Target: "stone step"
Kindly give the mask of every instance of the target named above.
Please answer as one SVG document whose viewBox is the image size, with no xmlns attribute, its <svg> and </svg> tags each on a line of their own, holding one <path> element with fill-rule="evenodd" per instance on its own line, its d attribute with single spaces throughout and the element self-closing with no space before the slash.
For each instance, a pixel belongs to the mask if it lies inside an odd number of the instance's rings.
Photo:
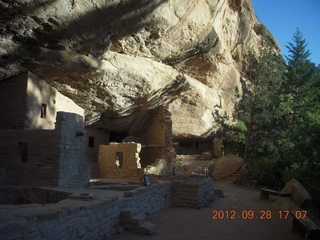
<svg viewBox="0 0 320 240">
<path fill-rule="evenodd" d="M 141 234 L 152 234 L 156 231 L 155 230 L 156 225 L 152 223 L 148 222 L 145 222 L 137 228 L 135 232 Z"/>
<path fill-rule="evenodd" d="M 139 225 L 141 225 L 145 222 L 146 216 L 142 214 L 138 214 L 140 215 L 137 215 L 133 217 L 132 217 L 130 221 L 134 224 Z"/>
<path fill-rule="evenodd" d="M 145 222 L 146 216 L 147 215 L 141 214 L 140 214 L 133 216 L 133 209 L 129 208 L 122 211 L 121 210 L 120 217 L 120 222 L 126 230 L 137 233 L 142 234 L 150 234 L 154 233 L 155 229 L 155 224 L 153 224 L 149 222 Z"/>
</svg>

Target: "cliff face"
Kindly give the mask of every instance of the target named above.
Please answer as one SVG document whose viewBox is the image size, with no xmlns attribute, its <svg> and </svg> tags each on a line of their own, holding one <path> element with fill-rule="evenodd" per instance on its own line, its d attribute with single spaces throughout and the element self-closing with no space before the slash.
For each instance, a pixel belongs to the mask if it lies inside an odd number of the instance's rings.
<svg viewBox="0 0 320 240">
<path fill-rule="evenodd" d="M 161 105 L 167 107 L 172 114 L 174 136 L 180 137 L 204 137 L 215 131 L 215 112 L 232 114 L 236 92 L 241 92 L 241 68 L 245 53 L 250 50 L 258 53 L 261 27 L 255 16 L 250 0 L 112 0 L 108 1 L 102 0 L 79 1 L 69 0 L 0 0 L 0 9 L 3 14 L 0 25 L 0 52 L 1 58 L 0 79 L 4 79 L 26 70 L 30 70 L 76 102 L 86 110 L 87 120 L 93 123 L 95 118 L 102 116 L 106 127 L 130 129 L 141 116 L 142 108 L 146 112 Z M 119 124 L 109 119 L 119 119 Z"/>
</svg>

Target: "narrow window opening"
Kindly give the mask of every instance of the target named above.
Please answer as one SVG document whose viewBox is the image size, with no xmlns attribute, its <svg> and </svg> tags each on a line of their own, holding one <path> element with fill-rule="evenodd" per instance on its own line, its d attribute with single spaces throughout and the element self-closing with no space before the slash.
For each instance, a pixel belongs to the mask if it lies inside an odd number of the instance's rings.
<svg viewBox="0 0 320 240">
<path fill-rule="evenodd" d="M 46 119 L 47 115 L 47 104 L 42 104 L 41 107 L 41 116 L 39 117 Z"/>
<path fill-rule="evenodd" d="M 28 160 L 28 143 L 26 142 L 18 142 L 17 153 L 17 157 L 18 161 L 23 162 L 27 162 Z"/>
<path fill-rule="evenodd" d="M 123 158 L 123 152 L 116 152 L 116 160 L 115 158 L 117 168 L 123 168 L 124 161 Z"/>
<path fill-rule="evenodd" d="M 196 148 L 199 148 L 199 142 L 196 142 L 195 145 Z"/>
<path fill-rule="evenodd" d="M 93 136 L 89 136 L 88 141 L 88 147 L 90 148 L 94 148 L 94 137 Z"/>
</svg>

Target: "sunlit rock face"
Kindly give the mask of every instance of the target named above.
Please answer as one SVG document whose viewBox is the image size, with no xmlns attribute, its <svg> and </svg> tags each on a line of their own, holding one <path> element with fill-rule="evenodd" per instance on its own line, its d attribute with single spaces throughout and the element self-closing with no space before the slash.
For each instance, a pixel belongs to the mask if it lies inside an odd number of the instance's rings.
<svg viewBox="0 0 320 240">
<path fill-rule="evenodd" d="M 121 124 L 129 128 L 136 125 L 127 119 L 140 118 L 136 113 L 142 109 L 151 110 L 159 106 L 166 106 L 172 114 L 173 126 L 173 134 L 177 137 L 205 137 L 211 134 L 216 128 L 215 112 L 232 114 L 236 93 L 241 91 L 240 81 L 244 56 L 250 50 L 258 54 L 260 35 L 260 25 L 255 16 L 250 0 L 109 0 L 0 0 L 0 6 L 3 20 L 0 24 L 0 79 L 6 79 L 23 71 L 30 70 L 69 97 L 86 110 L 86 118 L 90 123 L 104 115 L 106 125 L 108 118 L 121 119 Z"/>
</svg>

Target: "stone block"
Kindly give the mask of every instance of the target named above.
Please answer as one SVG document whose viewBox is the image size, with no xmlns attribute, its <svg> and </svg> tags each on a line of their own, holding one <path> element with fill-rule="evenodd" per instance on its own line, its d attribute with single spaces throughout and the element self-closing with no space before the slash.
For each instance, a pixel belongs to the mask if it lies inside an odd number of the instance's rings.
<svg viewBox="0 0 320 240">
<path fill-rule="evenodd" d="M 138 226 L 135 230 L 136 233 L 143 234 L 153 234 L 155 231 L 156 225 L 152 223 L 148 222 L 144 222 L 142 225 Z"/>
</svg>

